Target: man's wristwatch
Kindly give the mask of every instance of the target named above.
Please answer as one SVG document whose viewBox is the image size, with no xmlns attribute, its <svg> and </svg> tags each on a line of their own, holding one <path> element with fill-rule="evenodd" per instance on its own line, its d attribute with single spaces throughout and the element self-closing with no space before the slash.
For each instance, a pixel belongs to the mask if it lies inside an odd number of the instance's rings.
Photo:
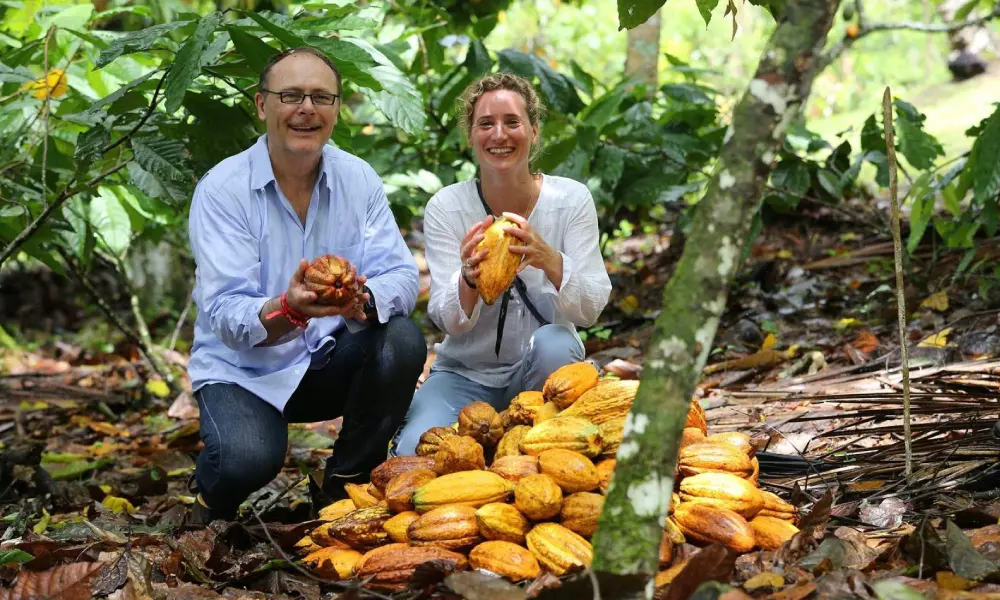
<svg viewBox="0 0 1000 600">
<path fill-rule="evenodd" d="M 375 300 L 375 296 L 368 286 L 364 286 L 363 293 L 367 293 L 370 297 L 364 306 L 364 313 L 368 321 L 378 321 L 378 317 Z"/>
</svg>

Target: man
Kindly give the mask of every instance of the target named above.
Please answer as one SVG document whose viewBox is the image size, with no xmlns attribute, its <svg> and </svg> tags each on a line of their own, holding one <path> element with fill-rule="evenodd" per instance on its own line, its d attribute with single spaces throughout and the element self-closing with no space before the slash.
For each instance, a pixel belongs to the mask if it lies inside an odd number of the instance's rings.
<svg viewBox="0 0 1000 600">
<path fill-rule="evenodd" d="M 418 272 L 414 260 L 396 226 L 379 177 L 367 163 L 327 144 L 336 125 L 342 87 L 339 73 L 328 57 L 311 48 L 296 48 L 276 55 L 263 70 L 255 103 L 267 130 L 252 147 L 215 165 L 198 184 L 191 205 L 190 238 L 197 269 L 194 297 L 198 307 L 193 350 L 188 369 L 200 410 L 200 431 L 205 447 L 198 458 L 195 479 L 199 494 L 192 520 L 233 519 L 241 502 L 276 476 L 285 463 L 288 422 L 314 422 L 343 416 L 343 427 L 325 469 L 323 493 L 331 499 L 345 498 L 343 483 L 366 480 L 371 470 L 386 458 L 388 443 L 407 411 L 427 353 L 422 331 L 408 318 L 418 295 Z M 355 267 L 362 290 L 354 302 L 341 308 L 318 304 L 316 294 L 305 289 L 304 274 L 309 262 L 327 253 L 344 257 Z"/>
</svg>

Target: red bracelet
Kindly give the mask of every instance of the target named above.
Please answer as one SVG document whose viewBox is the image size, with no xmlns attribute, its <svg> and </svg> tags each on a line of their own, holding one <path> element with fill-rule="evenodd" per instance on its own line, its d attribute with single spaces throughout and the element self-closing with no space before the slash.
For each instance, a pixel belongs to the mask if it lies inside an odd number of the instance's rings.
<svg viewBox="0 0 1000 600">
<path fill-rule="evenodd" d="M 308 324 L 309 317 L 291 308 L 287 301 L 287 292 L 283 292 L 279 298 L 281 310 L 265 315 L 268 320 L 280 315 L 284 315 L 289 322 L 294 326 L 301 328 L 305 328 Z"/>
</svg>

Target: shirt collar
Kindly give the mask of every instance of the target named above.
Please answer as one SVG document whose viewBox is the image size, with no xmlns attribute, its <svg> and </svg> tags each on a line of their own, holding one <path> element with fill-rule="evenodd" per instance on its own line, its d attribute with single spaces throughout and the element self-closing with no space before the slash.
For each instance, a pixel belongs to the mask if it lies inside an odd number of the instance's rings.
<svg viewBox="0 0 1000 600">
<path fill-rule="evenodd" d="M 250 149 L 251 182 L 251 189 L 256 190 L 262 189 L 275 179 L 268 151 L 266 134 L 262 134 Z M 323 162 L 318 184 L 325 184 L 332 193 L 333 190 L 331 158 L 335 149 L 329 144 L 325 144 L 323 150 Z"/>
</svg>

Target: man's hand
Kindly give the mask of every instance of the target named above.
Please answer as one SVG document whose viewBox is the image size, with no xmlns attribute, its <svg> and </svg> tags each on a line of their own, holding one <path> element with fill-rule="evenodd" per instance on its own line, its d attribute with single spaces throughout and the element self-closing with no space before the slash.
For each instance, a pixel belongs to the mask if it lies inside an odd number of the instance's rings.
<svg viewBox="0 0 1000 600">
<path fill-rule="evenodd" d="M 356 277 L 356 287 L 358 291 L 348 304 L 341 306 L 332 306 L 318 303 L 317 294 L 309 290 L 305 285 L 304 274 L 310 263 L 305 259 L 300 259 L 299 265 L 291 279 L 286 294 L 286 299 L 290 308 L 310 318 L 317 318 L 331 316 L 342 316 L 346 319 L 365 320 L 364 307 L 369 298 L 369 294 L 360 292 L 368 279 L 362 275 Z M 356 268 L 351 264 L 351 274 L 356 276 Z"/>
</svg>

